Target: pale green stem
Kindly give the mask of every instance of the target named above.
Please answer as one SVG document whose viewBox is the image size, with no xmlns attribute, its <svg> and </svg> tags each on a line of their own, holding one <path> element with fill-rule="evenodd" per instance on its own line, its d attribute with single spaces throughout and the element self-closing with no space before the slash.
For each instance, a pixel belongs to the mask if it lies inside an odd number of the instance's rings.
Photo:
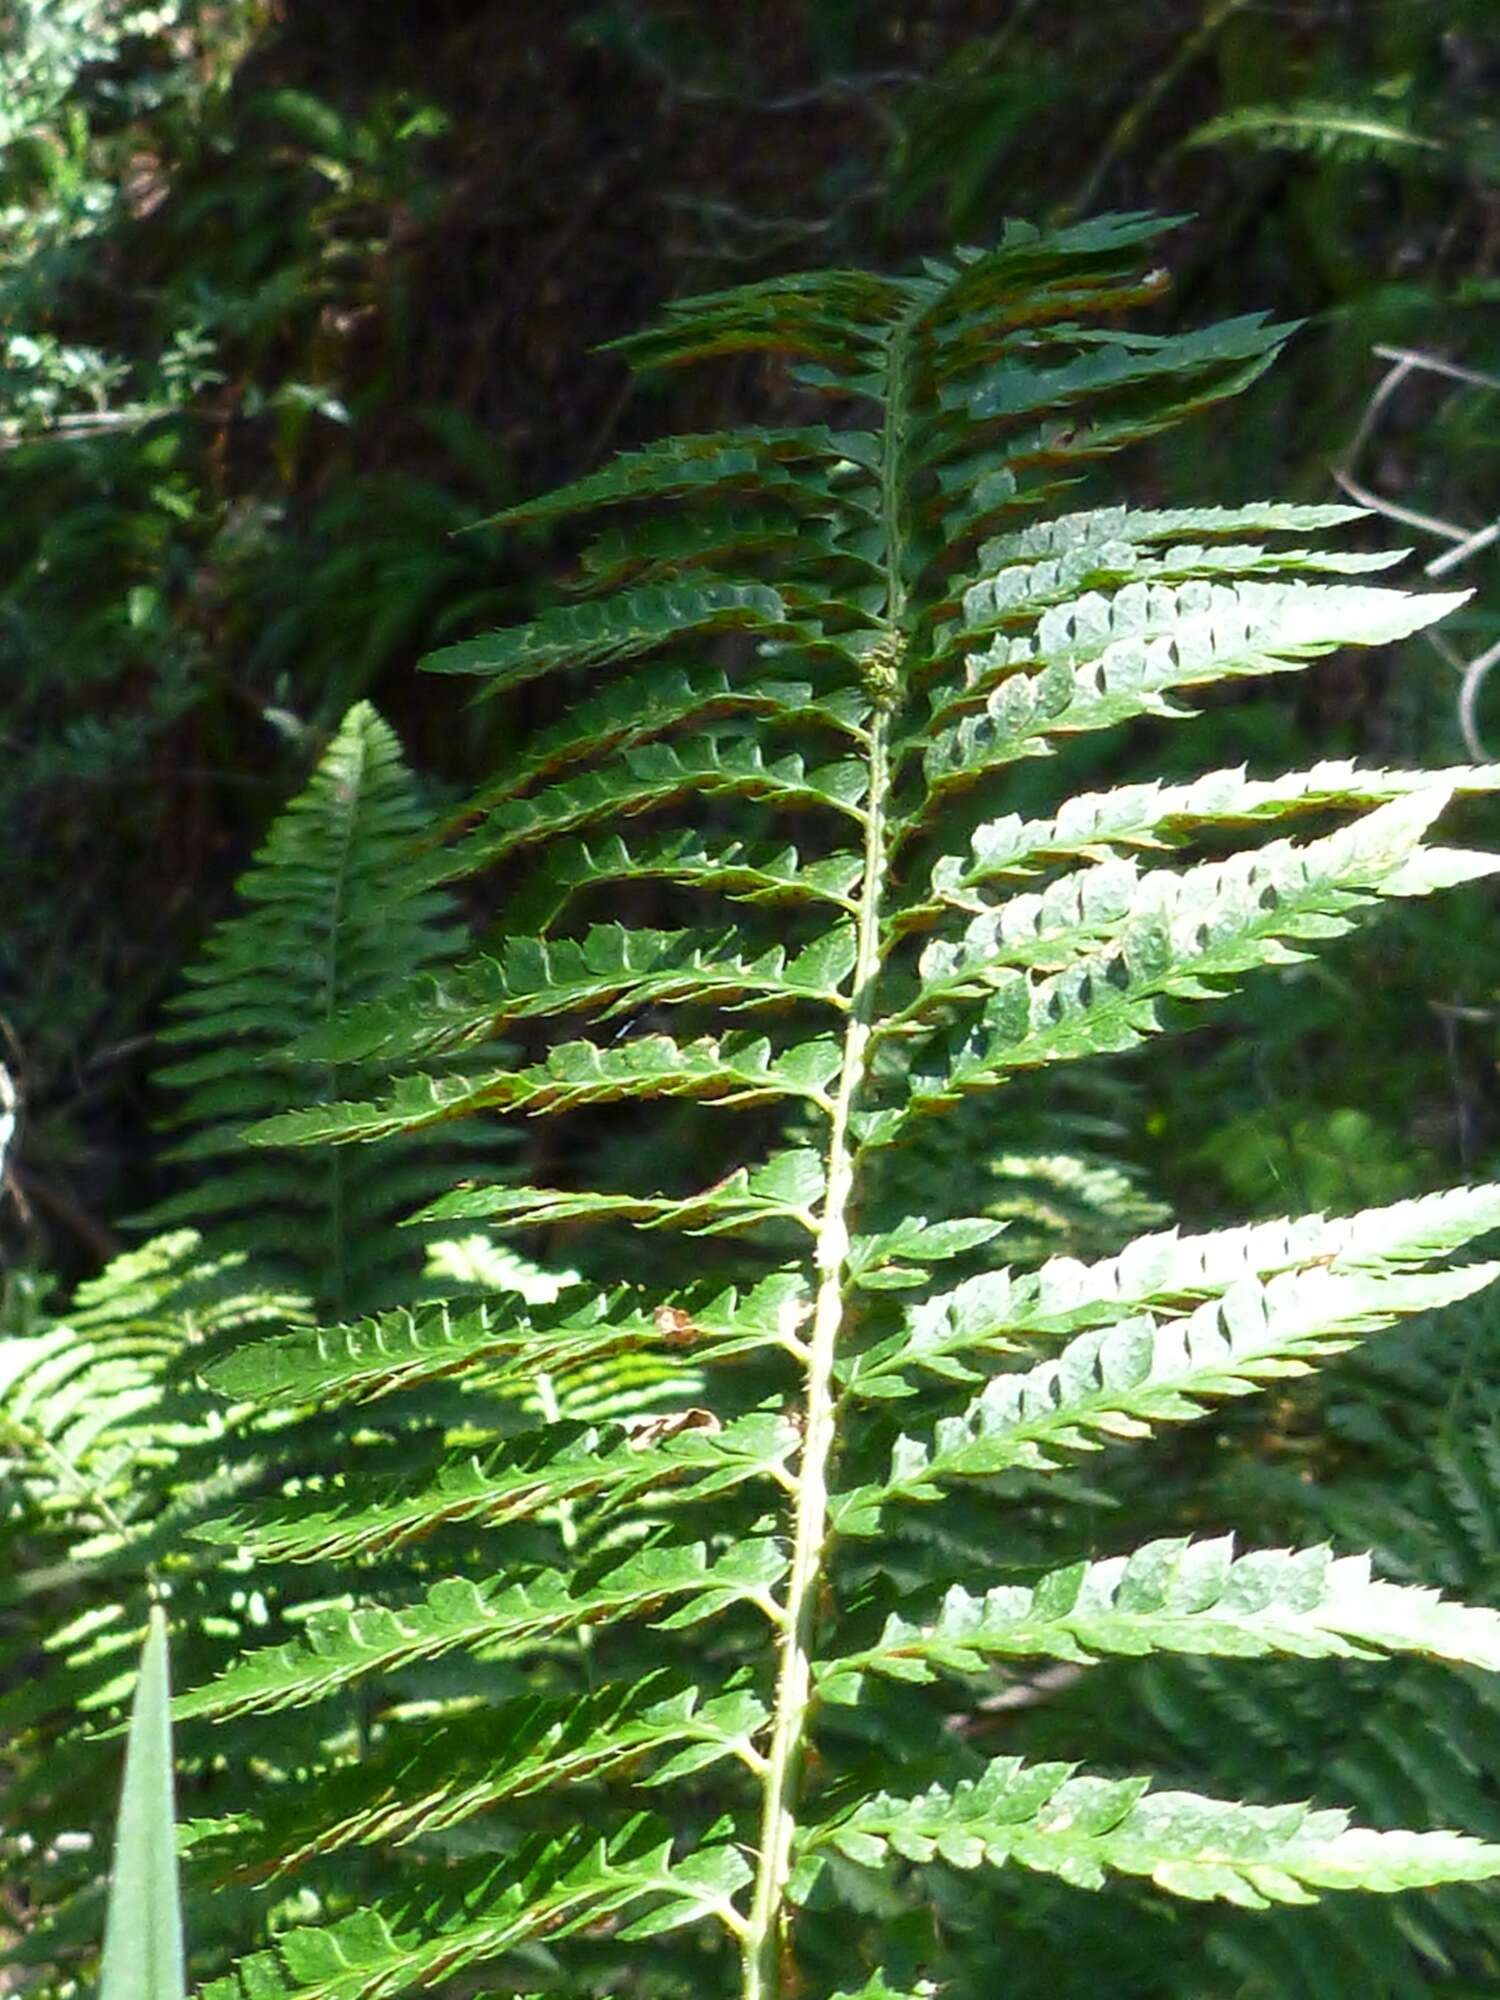
<svg viewBox="0 0 1500 2000">
<path fill-rule="evenodd" d="M 843 1319 L 855 1165 L 849 1123 L 866 1078 L 880 967 L 880 923 L 887 865 L 886 817 L 889 788 L 889 693 L 872 682 L 876 696 L 868 753 L 869 783 L 863 873 L 856 921 L 857 953 L 840 1076 L 832 1109 L 825 1196 L 814 1254 L 817 1291 L 805 1370 L 804 1432 L 771 1739 L 768 1750 L 758 1867 L 743 1952 L 743 2000 L 775 2000 L 782 1993 L 787 1902 L 812 1693 L 812 1660 L 828 1524 L 830 1471 L 837 1435 L 835 1364 Z M 887 641 L 895 651 L 882 665 L 893 680 L 899 664 L 905 595 L 900 530 L 900 436 L 904 418 L 904 366 L 909 320 L 893 331 L 889 345 L 886 414 L 881 487 L 887 558 Z"/>
<path fill-rule="evenodd" d="M 844 1273 L 849 1245 L 848 1215 L 855 1176 L 848 1121 L 864 1079 L 878 964 L 879 910 L 885 870 L 882 799 L 886 781 L 886 717 L 876 717 L 871 748 L 872 808 L 861 900 L 853 1017 L 848 1028 L 829 1141 L 826 1201 L 815 1254 L 818 1285 L 806 1372 L 805 1432 L 799 1474 L 792 1563 L 788 1582 L 773 1732 L 768 1751 L 760 1855 L 745 1951 L 744 2000 L 772 2000 L 781 1990 L 779 1959 L 786 1884 L 789 1876 L 811 1691 L 811 1654 L 827 1521 L 830 1462 L 836 1435 L 834 1365 L 844 1310 Z"/>
</svg>

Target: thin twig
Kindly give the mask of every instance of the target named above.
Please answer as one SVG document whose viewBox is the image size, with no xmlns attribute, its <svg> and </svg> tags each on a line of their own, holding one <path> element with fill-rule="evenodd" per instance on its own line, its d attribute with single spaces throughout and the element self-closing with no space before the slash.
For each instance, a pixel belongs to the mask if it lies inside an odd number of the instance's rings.
<svg viewBox="0 0 1500 2000">
<path fill-rule="evenodd" d="M 1450 378 L 1474 386 L 1500 391 L 1500 376 L 1478 371 L 1422 351 L 1377 344 L 1371 349 L 1376 356 Z"/>
<path fill-rule="evenodd" d="M 1334 481 L 1356 504 L 1406 525 L 1459 542 L 1467 538 L 1468 531 L 1389 500 L 1361 484 L 1343 467 L 1333 467 L 1332 474 Z"/>
<path fill-rule="evenodd" d="M 1471 661 L 1465 670 L 1458 701 L 1458 716 L 1461 734 L 1468 753 L 1477 762 L 1489 762 L 1489 755 L 1479 734 L 1476 717 L 1477 705 L 1484 681 L 1492 667 L 1500 660 L 1500 640 Z"/>
<path fill-rule="evenodd" d="M 1500 517 L 1451 549 L 1443 552 L 1425 565 L 1424 574 L 1432 579 L 1446 574 L 1500 539 Z"/>
</svg>

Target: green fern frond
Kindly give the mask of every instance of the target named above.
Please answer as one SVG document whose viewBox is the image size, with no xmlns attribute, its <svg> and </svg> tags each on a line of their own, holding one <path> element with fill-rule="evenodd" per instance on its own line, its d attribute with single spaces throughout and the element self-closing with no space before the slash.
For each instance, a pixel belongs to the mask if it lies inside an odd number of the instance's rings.
<svg viewBox="0 0 1500 2000">
<path fill-rule="evenodd" d="M 557 607 L 524 628 L 449 647 L 427 659 L 428 670 L 482 676 L 487 694 L 504 692 L 561 665 L 580 669 L 636 656 L 682 635 L 739 627 L 781 635 L 795 630 L 781 595 L 759 585 L 672 583 L 623 592 L 604 603 Z"/>
<path fill-rule="evenodd" d="M 853 932 L 843 923 L 790 956 L 778 945 L 747 959 L 732 933 L 708 942 L 699 931 L 661 932 L 612 924 L 593 927 L 579 940 L 508 938 L 498 958 L 479 958 L 448 976 L 415 981 L 390 1000 L 356 1012 L 302 1045 L 306 1053 L 342 1063 L 379 1057 L 382 1062 L 406 1062 L 491 1039 L 503 1023 L 548 1015 L 597 1012 L 605 1019 L 653 1005 L 685 1001 L 744 1009 L 806 1000 L 847 1012 L 843 987 L 853 968 Z"/>
<path fill-rule="evenodd" d="M 597 1358 L 663 1344 L 690 1353 L 696 1367 L 774 1347 L 795 1346 L 795 1329 L 806 1315 L 804 1284 L 794 1273 L 776 1273 L 747 1289 L 708 1286 L 667 1296 L 622 1289 L 576 1305 L 565 1299 L 554 1314 L 531 1316 L 482 1304 L 454 1311 L 442 1303 L 417 1312 L 403 1310 L 341 1328 L 289 1335 L 241 1347 L 205 1368 L 206 1379 L 223 1394 L 273 1407 L 284 1403 L 376 1398 L 476 1370 L 491 1384 L 584 1365 Z"/>
<path fill-rule="evenodd" d="M 1215 118 L 1197 127 L 1183 144 L 1188 146 L 1237 145 L 1260 151 L 1280 151 L 1351 160 L 1394 157 L 1409 166 L 1427 156 L 1434 170 L 1441 165 L 1446 149 L 1440 141 L 1421 133 L 1383 107 L 1368 107 L 1306 98 L 1290 104 L 1245 106 Z"/>
<path fill-rule="evenodd" d="M 367 703 L 350 710 L 305 790 L 275 823 L 238 889 L 245 908 L 214 932 L 161 1041 L 183 1053 L 159 1072 L 158 1081 L 178 1096 L 168 1124 L 178 1136 L 168 1156 L 194 1168 L 194 1185 L 153 1210 L 149 1223 L 215 1221 L 217 1240 L 248 1249 L 271 1274 L 293 1281 L 334 1314 L 378 1302 L 389 1293 L 409 1252 L 402 1240 L 378 1225 L 404 1204 L 436 1191 L 444 1176 L 441 1156 L 410 1147 L 358 1162 L 246 1153 L 240 1136 L 247 1125 L 295 1105 L 340 1097 L 373 1073 L 300 1057 L 293 1047 L 316 1026 L 457 955 L 460 934 L 447 895 L 435 887 L 433 859 L 421 849 L 429 818 L 392 732 Z"/>
<path fill-rule="evenodd" d="M 1464 602 L 1463 595 L 1416 600 L 1399 592 L 1347 586 L 1247 584 L 1162 587 L 1080 607 L 1089 616 L 1074 618 L 1075 606 L 1043 615 L 1034 638 L 1002 638 L 964 659 L 965 684 L 937 709 L 937 719 L 984 696 L 983 709 L 918 740 L 932 802 L 1016 761 L 1049 753 L 1054 738 L 1101 730 L 1140 716 L 1173 717 L 1171 693 L 1222 680 L 1291 670 L 1341 644 L 1386 645 L 1404 638 Z"/>
<path fill-rule="evenodd" d="M 1396 1586 L 1372 1579 L 1368 1557 L 1334 1557 L 1326 1547 L 1299 1551 L 1257 1551 L 1235 1558 L 1231 1538 L 1194 1542 L 1176 1540 L 1147 1543 L 1127 1557 L 1073 1564 L 1030 1585 L 999 1586 L 977 1599 L 959 1585 L 947 1594 L 932 1620 L 918 1623 L 892 1613 L 876 1646 L 825 1664 L 818 1679 L 826 1700 L 856 1699 L 863 1675 L 874 1673 L 905 1682 L 928 1682 L 937 1671 L 977 1675 L 994 1658 L 1045 1657 L 1087 1663 L 1111 1654 L 1175 1653 L 1251 1657 L 1279 1652 L 1303 1658 L 1375 1656 L 1386 1651 L 1419 1651 L 1494 1671 L 1500 1663 L 1500 1612 L 1442 1605 L 1433 1591 Z"/>
<path fill-rule="evenodd" d="M 1474 1295 L 1495 1273 L 1466 1255 L 1500 1220 L 1494 1187 L 1196 1237 L 1150 1234 L 1100 1262 L 1011 1263 L 993 1162 L 1026 1160 L 1032 1132 L 990 1117 L 1040 1071 L 1139 1048 L 1248 977 L 1294 966 L 1381 906 L 1493 874 L 1495 859 L 1431 839 L 1451 799 L 1496 788 L 1492 769 L 1421 775 L 1328 765 L 1281 780 L 1233 773 L 1068 797 L 1061 751 L 1081 734 L 1188 712 L 1173 696 L 1415 634 L 1457 603 L 1365 582 L 1387 559 L 1322 545 L 1347 508 L 1077 509 L 1078 475 L 1242 388 L 1290 331 L 1254 316 L 1196 334 L 1138 333 L 1127 321 L 1163 284 L 1140 260 L 1165 225 L 1131 215 L 1005 237 L 902 278 L 816 272 L 678 303 L 623 352 L 641 367 L 770 350 L 830 422 L 668 441 L 510 512 L 510 527 L 608 511 L 570 601 L 431 661 L 503 699 L 541 677 L 590 677 L 584 697 L 507 756 L 422 864 L 428 884 L 503 864 L 500 933 L 479 952 L 342 1003 L 293 1057 L 396 1074 L 275 1110 L 254 1139 L 350 1160 L 481 1111 L 586 1116 L 530 1183 L 432 1187 L 419 1222 L 551 1230 L 583 1282 L 529 1306 L 517 1290 L 272 1337 L 206 1359 L 209 1384 L 277 1437 L 309 1409 L 354 1451 L 227 1499 L 196 1545 L 330 1577 L 326 1598 L 180 1698 L 183 1722 L 312 1732 L 306 1800 L 237 1801 L 201 1838 L 204 1863 L 328 1885 L 330 1922 L 288 1931 L 214 1994 L 382 1996 L 476 1967 L 508 1990 L 712 1995 L 954 1990 L 1044 1877 L 1089 1889 L 1113 1875 L 1241 1908 L 1495 1876 L 1500 1842 L 1431 1831 L 1428 1795 L 1355 1829 L 1341 1811 L 1200 1798 L 1191 1769 L 1148 1783 L 980 1754 L 993 1703 L 1030 1697 L 1025 1663 L 1051 1660 L 1085 1681 L 1262 1656 L 1401 1673 L 1389 1656 L 1500 1665 L 1498 1618 L 1294 1534 L 1239 1554 L 1214 1534 L 1103 1553 L 1072 1501 L 1100 1495 L 1125 1447 L 1310 1371 L 1373 1333 Z M 923 1951 L 892 1957 L 896 1922 L 952 1895 L 945 1870 L 978 1864 L 960 1925 L 929 1925 Z M 328 1865 L 409 1841 L 373 1896 L 355 1906 Z M 904 1148 L 951 1151 L 931 1204 L 899 1200 Z M 1023 758 L 1035 762 L 1021 801 L 985 789 Z M 1293 843 L 1282 824 L 1309 812 L 1337 822 Z M 645 1793 L 674 1837 L 638 1818 Z"/>
<path fill-rule="evenodd" d="M 860 761 L 848 759 L 810 767 L 799 752 L 768 756 L 758 743 L 740 738 L 708 735 L 680 744 L 652 744 L 624 751 L 605 769 L 548 787 L 531 797 L 508 801 L 497 807 L 454 852 L 449 867 L 454 875 L 466 874 L 535 844 L 617 816 L 633 816 L 692 796 L 746 798 L 780 810 L 821 808 L 835 812 L 861 827 L 868 774 Z"/>
<path fill-rule="evenodd" d="M 853 897 L 863 865 L 857 853 L 840 852 L 820 857 L 804 857 L 793 847 L 751 847 L 739 842 L 711 845 L 691 830 L 627 841 L 617 834 L 589 842 L 565 842 L 540 856 L 535 874 L 516 901 L 517 923 L 550 930 L 572 897 L 602 882 L 655 881 L 672 883 L 746 903 L 767 906 L 824 903 L 853 914 L 857 907 Z"/>
<path fill-rule="evenodd" d="M 652 1419 L 639 1431 L 629 1426 L 602 1428 L 556 1422 L 544 1432 L 510 1442 L 488 1460 L 469 1454 L 442 1465 L 431 1483 L 391 1482 L 395 1490 L 362 1488 L 352 1499 L 319 1496 L 227 1517 L 198 1530 L 200 1537 L 259 1559 L 346 1562 L 355 1557 L 387 1551 L 453 1521 L 473 1522 L 494 1528 L 585 1501 L 617 1511 L 657 1488 L 668 1487 L 701 1498 L 730 1491 L 742 1481 L 781 1478 L 796 1435 L 780 1416 L 766 1415 L 742 1418 L 723 1427 L 706 1418 L 702 1426 L 689 1422 L 654 1439 Z"/>
<path fill-rule="evenodd" d="M 1252 781 L 1242 769 L 1212 773 L 1176 786 L 1154 782 L 1072 797 L 1052 820 L 1026 821 L 1015 815 L 987 822 L 973 833 L 968 859 L 947 855 L 933 865 L 933 894 L 958 908 L 982 913 L 990 904 L 981 891 L 993 883 L 1022 880 L 1059 861 L 1105 861 L 1116 848 L 1153 850 L 1174 847 L 1192 833 L 1281 820 L 1297 812 L 1350 811 L 1373 807 L 1431 788 L 1450 787 L 1455 797 L 1500 788 L 1500 771 L 1492 767 L 1444 772 L 1368 771 L 1342 759 L 1278 778 Z"/>
<path fill-rule="evenodd" d="M 1120 1255 L 1091 1266 L 1057 1257 L 1032 1275 L 1001 1271 L 975 1277 L 910 1309 L 903 1330 L 874 1345 L 849 1363 L 848 1380 L 857 1394 L 885 1397 L 909 1393 L 907 1370 L 931 1370 L 953 1381 L 973 1380 L 962 1357 L 1015 1354 L 1044 1341 L 1222 1301 L 1238 1286 L 1264 1287 L 1292 1280 L 1297 1287 L 1324 1277 L 1360 1283 L 1374 1304 L 1386 1285 L 1456 1253 L 1500 1226 L 1500 1189 L 1456 1189 L 1344 1218 L 1311 1216 L 1186 1237 L 1173 1230 L 1140 1238 Z"/>
<path fill-rule="evenodd" d="M 1319 1891 L 1356 1888 L 1375 1893 L 1487 1878 L 1500 1866 L 1500 1854 L 1484 1843 L 1451 1833 L 1380 1833 L 1349 1825 L 1347 1814 L 1297 1805 L 1269 1808 L 1239 1805 L 1182 1793 L 1149 1793 L 1145 1781 L 1075 1777 L 1069 1765 L 1023 1766 L 1018 1759 L 998 1759 L 979 1778 L 949 1790 L 937 1787 L 908 1800 L 879 1796 L 829 1824 L 808 1829 L 800 1887 L 810 1888 L 819 1850 L 831 1846 L 854 1862 L 871 1867 L 893 1853 L 915 1863 L 939 1860 L 958 1868 L 1013 1865 L 1059 1876 L 1078 1887 L 1102 1887 L 1107 1870 L 1147 1877 L 1164 1891 L 1194 1900 L 1221 1899 L 1252 1908 L 1313 1900 Z"/>
<path fill-rule="evenodd" d="M 437 1900 L 424 1888 L 391 1914 L 360 1912 L 329 1930 L 295 1929 L 284 1934 L 277 1950 L 247 1960 L 239 1977 L 208 1983 L 204 2000 L 268 2000 L 280 1993 L 316 1994 L 320 2000 L 346 2000 L 353 1994 L 380 2000 L 413 1986 L 424 1986 L 534 1940 L 554 1940 L 603 1923 L 645 1900 L 653 1906 L 622 1934 L 639 1936 L 706 1918 L 727 1924 L 734 1916 L 731 1898 L 743 1884 L 748 1865 L 735 1847 L 719 1844 L 676 1859 L 666 1829 L 639 1819 L 612 1841 L 577 1833 L 556 1841 L 530 1841 L 514 1860 L 497 1866 L 487 1859 L 454 1871 Z"/>
<path fill-rule="evenodd" d="M 816 1234 L 815 1210 L 825 1190 L 822 1160 L 812 1148 L 794 1148 L 777 1152 L 759 1166 L 739 1169 L 700 1193 L 679 1199 L 495 1185 L 464 1187 L 432 1204 L 418 1219 L 430 1222 L 484 1219 L 540 1226 L 587 1217 L 614 1216 L 647 1228 L 678 1228 L 702 1235 L 721 1235 L 779 1219 Z M 861 1260 L 861 1280 L 869 1284 L 876 1259 L 873 1249 Z M 886 1267 L 902 1242 L 881 1244 L 880 1266 Z M 999 1225 L 985 1223 L 981 1241 L 998 1232 Z"/>
<path fill-rule="evenodd" d="M 210 1685 L 178 1698 L 178 1715 L 226 1718 L 252 1712 L 271 1712 L 325 1697 L 363 1677 L 434 1659 L 463 1646 L 488 1659 L 512 1658 L 602 1622 L 654 1609 L 672 1600 L 685 1600 L 664 1622 L 674 1627 L 696 1623 L 743 1603 L 755 1606 L 776 1623 L 771 1594 L 786 1573 L 787 1558 L 772 1541 L 744 1542 L 713 1559 L 702 1542 L 658 1547 L 631 1558 L 592 1581 L 571 1582 L 557 1571 L 543 1570 L 521 1582 L 445 1580 L 434 1585 L 421 1603 L 400 1612 L 328 1610 L 309 1619 L 305 1641 L 246 1655 Z"/>
<path fill-rule="evenodd" d="M 333 1773 L 310 1798 L 305 1794 L 272 1822 L 199 1823 L 186 1829 L 194 1858 L 227 1861 L 238 1871 L 285 1873 L 324 1853 L 381 1842 L 407 1843 L 458 1825 L 509 1801 L 631 1770 L 637 1783 L 660 1786 L 732 1757 L 756 1767 L 754 1740 L 766 1723 L 765 1707 L 747 1691 L 706 1697 L 690 1685 L 662 1691 L 671 1676 L 662 1673 L 634 1690 L 606 1689 L 569 1702 L 526 1696 L 480 1716 L 467 1711 L 435 1725 L 426 1720 L 396 1725 L 378 1754 Z"/>
</svg>

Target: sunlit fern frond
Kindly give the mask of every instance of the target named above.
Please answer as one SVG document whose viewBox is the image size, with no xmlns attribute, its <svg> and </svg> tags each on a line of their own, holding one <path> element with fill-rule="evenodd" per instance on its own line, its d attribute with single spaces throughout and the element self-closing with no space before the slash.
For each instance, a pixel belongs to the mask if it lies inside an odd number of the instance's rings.
<svg viewBox="0 0 1500 2000">
<path fill-rule="evenodd" d="M 275 1730 L 335 1699 L 363 1703 L 361 1754 L 253 1814 L 245 1866 L 319 1884 L 322 1921 L 285 1932 L 212 1994 L 380 1998 L 464 1972 L 510 1990 L 673 1995 L 908 1994 L 988 1976 L 976 1936 L 1025 1963 L 1063 1884 L 1254 1908 L 1479 1879 L 1500 1871 L 1500 1846 L 1413 1820 L 1369 1832 L 1338 1810 L 1217 1797 L 1213 1772 L 1081 1773 L 1071 1749 L 1023 1762 L 976 1723 L 1039 1672 L 1154 1654 L 1500 1663 L 1500 1620 L 1321 1549 L 1235 1548 L 1213 1532 L 1100 1551 L 1093 1511 L 1119 1450 L 1316 1367 L 1395 1323 L 1477 1294 L 1493 1273 L 1466 1253 L 1500 1223 L 1500 1190 L 1461 1189 L 1346 1218 L 1314 1216 L 1191 1237 L 1156 1230 L 1105 1256 L 1008 1269 L 986 1174 L 948 1178 L 948 1213 L 880 1212 L 887 1163 L 932 1132 L 1003 1155 L 1007 1110 L 1044 1071 L 1144 1048 L 1263 969 L 1293 966 L 1379 910 L 1493 873 L 1493 858 L 1438 843 L 1433 829 L 1454 796 L 1500 785 L 1495 770 L 1242 772 L 1034 801 L 1072 738 L 1191 716 L 1191 692 L 1406 638 L 1454 604 L 1371 581 L 1384 559 L 1324 542 L 1356 516 L 1340 506 L 1130 510 L 1077 487 L 1102 459 L 1220 403 L 1271 363 L 1285 331 L 1254 317 L 1179 336 L 1132 329 L 1165 281 L 1142 266 L 1164 225 L 1129 215 L 1005 239 L 902 278 L 814 272 L 675 304 L 624 352 L 644 368 L 764 349 L 827 406 L 827 423 L 680 438 L 634 452 L 501 520 L 587 524 L 578 591 L 528 624 L 460 641 L 428 662 L 495 701 L 546 678 L 567 700 L 454 821 L 442 868 L 507 871 L 507 930 L 454 971 L 348 1011 L 304 1052 L 389 1065 L 391 1086 L 271 1117 L 255 1135 L 270 1146 L 380 1143 L 494 1112 L 583 1120 L 588 1140 L 527 1186 L 476 1175 L 427 1209 L 434 1225 L 535 1233 L 588 1278 L 550 1301 L 470 1297 L 244 1345 L 207 1370 L 219 1393 L 265 1411 L 305 1402 L 393 1433 L 439 1384 L 501 1407 L 545 1373 L 556 1413 L 472 1436 L 454 1425 L 435 1464 L 350 1470 L 228 1510 L 201 1535 L 245 1560 L 348 1561 L 362 1587 L 181 1697 L 183 1725 Z M 678 1407 L 564 1419 L 574 1385 L 625 1362 L 692 1373 Z M 424 1864 L 371 1903 L 339 1905 L 328 1865 L 392 1843 Z M 387 1588 L 383 1564 L 459 1533 L 474 1560 Z M 665 897 L 668 919 L 637 923 L 626 883 Z M 233 1875 L 236 1819 L 202 1836 Z M 1023 812 L 1005 779 L 1032 765 Z M 425 1706 L 457 1684 L 471 1710 Z"/>
</svg>

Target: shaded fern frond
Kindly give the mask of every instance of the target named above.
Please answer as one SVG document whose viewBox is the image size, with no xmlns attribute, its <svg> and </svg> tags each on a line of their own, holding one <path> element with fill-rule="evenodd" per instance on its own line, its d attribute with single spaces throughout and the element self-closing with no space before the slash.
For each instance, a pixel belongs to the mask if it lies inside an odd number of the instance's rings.
<svg viewBox="0 0 1500 2000">
<path fill-rule="evenodd" d="M 238 889 L 246 908 L 214 932 L 161 1040 L 183 1053 L 159 1072 L 159 1081 L 179 1097 L 168 1124 L 179 1134 L 168 1155 L 193 1170 L 194 1185 L 152 1211 L 151 1222 L 214 1219 L 220 1240 L 240 1245 L 337 1315 L 384 1297 L 409 1250 L 382 1224 L 442 1185 L 441 1161 L 406 1148 L 360 1162 L 246 1153 L 240 1134 L 255 1120 L 297 1105 L 339 1098 L 373 1073 L 300 1056 L 295 1047 L 307 1034 L 423 970 L 456 957 L 460 935 L 450 903 L 421 844 L 429 818 L 392 732 L 368 703 L 350 710 L 305 790 L 275 823 Z"/>
<path fill-rule="evenodd" d="M 1278 151 L 1352 160 L 1395 157 L 1407 168 L 1441 169 L 1447 149 L 1441 142 L 1420 132 L 1385 106 L 1366 106 L 1322 100 L 1306 99 L 1282 105 L 1268 104 L 1242 107 L 1213 119 L 1196 128 L 1184 144 L 1191 146 L 1234 145 L 1260 151 Z"/>
</svg>

